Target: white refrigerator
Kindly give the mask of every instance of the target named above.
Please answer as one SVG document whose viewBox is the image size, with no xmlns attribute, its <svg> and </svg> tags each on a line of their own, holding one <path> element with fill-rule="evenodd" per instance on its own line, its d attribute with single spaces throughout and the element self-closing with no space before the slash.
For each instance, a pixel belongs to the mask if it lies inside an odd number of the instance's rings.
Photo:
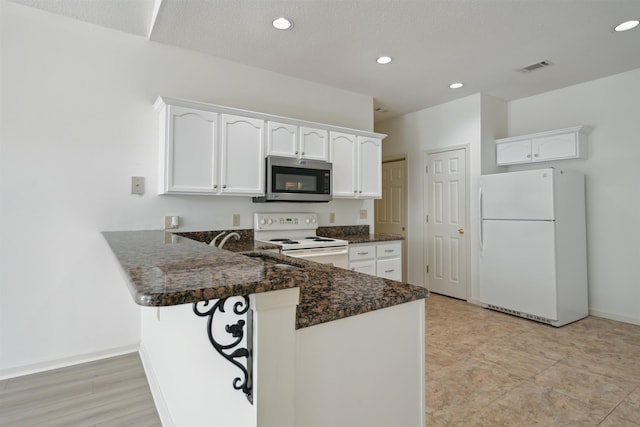
<svg viewBox="0 0 640 427">
<path fill-rule="evenodd" d="M 485 307 L 549 324 L 558 327 L 588 316 L 588 308 L 585 203 L 584 174 L 553 168 L 493 174 L 481 176 L 480 201 L 480 302 Z"/>
</svg>

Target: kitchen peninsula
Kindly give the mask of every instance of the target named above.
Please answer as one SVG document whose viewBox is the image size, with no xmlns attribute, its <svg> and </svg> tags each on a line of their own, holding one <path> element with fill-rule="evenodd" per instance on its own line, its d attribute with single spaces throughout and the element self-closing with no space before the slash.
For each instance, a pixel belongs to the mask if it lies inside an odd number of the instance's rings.
<svg viewBox="0 0 640 427">
<path fill-rule="evenodd" d="M 164 425 L 295 426 L 424 425 L 424 299 L 429 293 L 424 288 L 258 250 L 240 254 L 220 249 L 164 231 L 124 231 L 103 233 L 123 271 L 125 280 L 136 303 L 142 306 L 142 329 L 141 356 Z M 228 357 L 216 353 L 211 336 L 220 332 L 216 327 L 226 329 L 227 338 L 222 347 L 237 338 L 239 354 L 252 353 L 250 358 L 238 357 L 247 372 L 248 380 Z M 223 308 L 214 316 L 207 316 L 220 301 Z M 211 325 L 215 316 L 223 326 Z"/>
</svg>

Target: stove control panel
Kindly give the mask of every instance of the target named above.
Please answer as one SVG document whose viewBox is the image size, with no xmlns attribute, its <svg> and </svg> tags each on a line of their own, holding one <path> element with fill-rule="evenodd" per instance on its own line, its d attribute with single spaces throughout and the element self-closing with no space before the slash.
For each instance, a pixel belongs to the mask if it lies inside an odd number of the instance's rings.
<svg viewBox="0 0 640 427">
<path fill-rule="evenodd" d="M 313 213 L 254 213 L 254 230 L 266 231 L 267 230 L 294 230 L 317 229 L 318 225 L 317 214 Z"/>
</svg>

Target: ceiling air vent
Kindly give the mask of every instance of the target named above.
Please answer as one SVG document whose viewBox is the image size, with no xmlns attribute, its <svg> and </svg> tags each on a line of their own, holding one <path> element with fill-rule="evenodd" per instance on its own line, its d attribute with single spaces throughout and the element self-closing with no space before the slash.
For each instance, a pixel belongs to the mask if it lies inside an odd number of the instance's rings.
<svg viewBox="0 0 640 427">
<path fill-rule="evenodd" d="M 526 73 L 534 71 L 538 69 L 546 67 L 552 64 L 545 60 L 540 62 L 529 65 L 519 70 L 521 72 Z"/>
</svg>

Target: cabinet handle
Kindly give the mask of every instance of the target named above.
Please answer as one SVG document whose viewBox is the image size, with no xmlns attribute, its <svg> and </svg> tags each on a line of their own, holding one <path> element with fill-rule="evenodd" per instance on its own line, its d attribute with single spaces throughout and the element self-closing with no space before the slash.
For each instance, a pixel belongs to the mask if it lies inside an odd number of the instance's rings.
<svg viewBox="0 0 640 427">
<path fill-rule="evenodd" d="M 533 156 L 535 157 L 539 157 L 539 154 L 537 153 Z"/>
<path fill-rule="evenodd" d="M 389 270 L 385 270 L 385 273 L 390 273 L 395 271 L 395 269 L 391 269 Z"/>
<path fill-rule="evenodd" d="M 365 255 L 369 254 L 369 252 L 358 252 L 357 255 Z"/>
<path fill-rule="evenodd" d="M 228 188 L 227 187 L 227 185 L 225 184 L 221 187 L 224 189 Z"/>
<path fill-rule="evenodd" d="M 359 190 L 359 193 L 362 193 L 362 190 Z"/>
<path fill-rule="evenodd" d="M 531 158 L 531 155 L 529 154 L 528 153 L 526 157 L 528 158 Z"/>
<path fill-rule="evenodd" d="M 218 187 L 218 185 L 216 184 L 212 187 L 215 189 L 219 188 Z"/>
<path fill-rule="evenodd" d="M 304 150 L 301 154 L 301 155 L 305 155 L 305 154 Z"/>
<path fill-rule="evenodd" d="M 354 194 L 357 194 L 357 190 L 354 190 Z"/>
<path fill-rule="evenodd" d="M 394 250 L 390 249 L 386 249 L 388 250 L 384 250 L 384 252 L 389 253 L 394 252 Z"/>
<path fill-rule="evenodd" d="M 295 151 L 296 156 L 298 154 L 300 153 L 297 151 Z"/>
</svg>

